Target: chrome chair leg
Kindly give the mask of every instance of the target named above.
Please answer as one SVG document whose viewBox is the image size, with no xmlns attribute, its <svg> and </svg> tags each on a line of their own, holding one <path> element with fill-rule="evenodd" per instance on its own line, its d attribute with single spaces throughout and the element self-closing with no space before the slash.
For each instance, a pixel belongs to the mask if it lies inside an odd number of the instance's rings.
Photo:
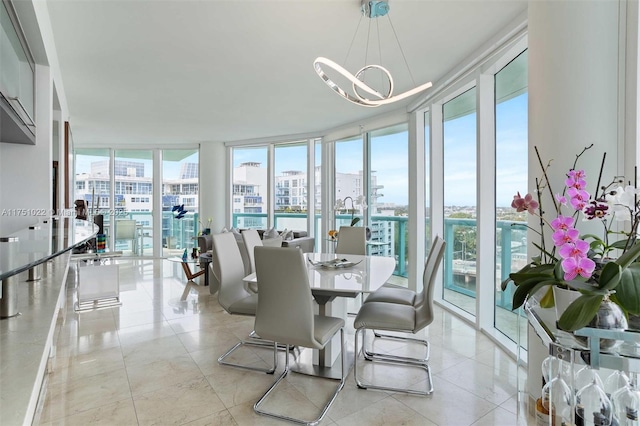
<svg viewBox="0 0 640 426">
<path fill-rule="evenodd" d="M 426 356 L 422 358 L 404 357 L 370 351 L 366 349 L 365 339 L 366 333 L 363 333 L 363 353 L 364 357 L 368 362 L 375 358 L 379 359 L 383 359 L 401 361 L 420 365 L 428 362 L 430 355 L 430 347 L 429 342 L 425 339 L 421 339 L 404 336 L 398 336 L 380 333 L 372 329 L 374 336 L 373 342 L 376 339 L 383 339 L 414 343 L 424 345 L 426 350 Z"/>
<path fill-rule="evenodd" d="M 433 383 L 430 368 L 426 361 L 420 362 L 420 359 L 383 354 L 380 356 L 374 356 L 367 360 L 373 362 L 388 363 L 388 364 L 419 368 L 425 371 L 427 375 L 427 390 L 423 391 L 406 388 L 400 388 L 376 385 L 371 383 L 364 383 L 358 376 L 358 361 L 360 349 L 358 337 L 361 332 L 362 334 L 363 345 L 362 350 L 363 356 L 366 352 L 365 347 L 365 337 L 366 329 L 360 328 L 355 331 L 355 345 L 354 368 L 354 376 L 357 386 L 362 389 L 373 389 L 419 395 L 430 395 L 433 391 Z M 420 339 L 409 339 L 412 340 L 422 340 Z"/>
<path fill-rule="evenodd" d="M 289 345 L 284 345 L 288 348 L 285 353 L 285 367 L 283 372 L 263 395 L 254 405 L 254 411 L 259 414 L 277 419 L 286 420 L 291 422 L 310 426 L 314 426 L 321 422 L 344 386 L 348 370 L 346 366 L 344 331 L 341 327 L 341 361 L 342 366 L 340 382 L 330 400 L 326 403 L 318 417 L 314 420 L 310 421 L 294 418 L 265 411 L 261 409 L 261 406 L 269 395 L 286 376 L 289 371 Z M 277 352 L 276 345 L 274 345 L 274 352 Z"/>
<path fill-rule="evenodd" d="M 226 352 L 218 358 L 218 364 L 225 365 L 245 369 L 255 371 L 263 372 L 269 374 L 273 374 L 277 367 L 277 358 L 274 358 L 274 363 L 272 367 L 268 368 L 256 367 L 248 365 L 233 363 L 226 361 L 226 358 L 231 355 L 234 351 L 243 346 L 266 347 L 274 346 L 274 342 L 270 342 L 265 340 L 261 341 L 253 340 L 250 334 L 250 340 L 242 340 L 240 341 Z"/>
</svg>

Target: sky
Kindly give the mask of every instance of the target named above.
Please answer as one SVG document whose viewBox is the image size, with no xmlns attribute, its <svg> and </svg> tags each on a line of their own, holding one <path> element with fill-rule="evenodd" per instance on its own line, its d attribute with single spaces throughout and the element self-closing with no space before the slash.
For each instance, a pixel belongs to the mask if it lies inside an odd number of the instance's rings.
<svg viewBox="0 0 640 426">
<path fill-rule="evenodd" d="M 496 199 L 498 207 L 508 207 L 517 191 L 524 195 L 527 189 L 527 105 L 528 97 L 526 93 L 496 105 Z M 446 122 L 444 127 L 445 185 L 445 206 L 476 206 L 476 114 L 469 114 Z M 385 186 L 379 192 L 384 195 L 377 200 L 382 203 L 408 204 L 408 132 L 403 132 L 372 138 L 371 146 L 372 169 L 376 172 L 378 185 Z M 362 148 L 361 137 L 337 143 L 336 170 L 347 173 L 358 173 L 362 168 Z M 306 145 L 276 148 L 276 176 L 286 170 L 306 170 Z M 260 162 L 265 168 L 267 163 L 267 148 L 234 149 L 234 167 L 243 162 L 252 161 Z M 80 173 L 89 172 L 91 162 L 101 160 L 107 157 L 76 155 L 76 170 Z M 178 179 L 181 162 L 165 161 L 163 165 L 165 179 Z M 152 160 L 133 159 L 145 163 L 145 176 L 152 177 Z M 183 160 L 183 162 L 198 162 L 198 152 Z M 321 161 L 320 150 L 318 145 L 316 151 L 317 163 Z"/>
<path fill-rule="evenodd" d="M 178 179 L 182 162 L 183 163 L 198 163 L 198 151 L 187 157 L 181 161 L 163 161 L 163 174 L 165 179 Z M 105 156 L 83 155 L 76 155 L 76 173 L 89 173 L 91 168 L 91 163 L 108 159 L 108 151 L 105 149 Z M 151 178 L 153 171 L 152 159 L 143 159 L 135 158 L 130 161 L 142 162 L 144 165 L 144 176 Z M 116 151 L 116 160 L 118 159 L 117 155 L 123 153 L 123 151 Z M 149 151 L 149 157 L 152 156 L 151 151 Z M 136 153 L 140 152 L 136 149 Z"/>
<path fill-rule="evenodd" d="M 527 107 L 528 97 L 526 93 L 496 105 L 496 199 L 498 207 L 509 207 L 515 195 L 519 190 L 523 196 L 527 190 Z M 469 114 L 446 122 L 444 132 L 445 168 L 445 205 L 464 206 L 476 206 L 476 114 Z M 373 169 L 378 177 L 377 183 L 385 187 L 379 192 L 385 195 L 377 200 L 382 203 L 408 204 L 408 154 L 407 131 L 395 134 L 372 138 L 371 156 Z M 362 147 L 360 137 L 336 143 L 336 169 L 342 172 L 357 173 L 362 169 Z M 276 150 L 276 175 L 280 174 L 284 170 L 306 170 L 306 145 L 293 148 L 285 148 L 280 151 Z M 256 149 L 234 149 L 234 166 L 247 161 L 257 161 L 266 166 L 267 152 L 266 147 Z M 319 152 L 315 155 L 319 158 Z"/>
</svg>

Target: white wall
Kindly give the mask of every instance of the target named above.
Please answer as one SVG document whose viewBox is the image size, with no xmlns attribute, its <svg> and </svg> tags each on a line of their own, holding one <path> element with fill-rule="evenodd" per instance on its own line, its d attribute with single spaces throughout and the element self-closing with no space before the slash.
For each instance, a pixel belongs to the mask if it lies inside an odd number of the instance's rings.
<svg viewBox="0 0 640 426">
<path fill-rule="evenodd" d="M 68 110 L 51 27 L 46 2 L 25 0 L 13 3 L 36 63 L 36 146 L 0 143 L 0 236 L 9 234 L 18 229 L 42 219 L 41 212 L 49 212 L 52 205 L 52 181 L 51 172 L 52 168 L 53 126 L 53 88 L 55 83 L 58 102 L 60 106 L 60 120 L 68 120 Z M 60 170 L 64 169 L 64 162 L 60 161 Z M 33 211 L 25 210 L 26 214 L 22 214 L 23 209 L 35 209 Z M 10 214 L 1 215 L 4 209 Z"/>
<path fill-rule="evenodd" d="M 51 176 L 52 160 L 52 81 L 48 66 L 36 65 L 36 145 L 28 145 L 1 143 L 0 169 L 3 177 L 0 183 L 0 235 L 8 235 L 17 230 L 39 221 L 48 215 L 52 205 L 52 180 Z"/>
<path fill-rule="evenodd" d="M 226 205 L 229 200 L 227 198 L 228 182 L 227 178 L 226 149 L 224 144 L 216 142 L 205 142 L 200 145 L 199 166 L 200 185 L 199 190 L 200 198 L 199 205 L 201 221 L 207 224 L 208 218 L 212 217 L 212 232 L 218 232 L 224 227 L 229 225 L 226 221 L 227 210 Z"/>
<path fill-rule="evenodd" d="M 597 181 L 602 153 L 608 153 L 602 181 L 605 185 L 617 174 L 621 174 L 620 160 L 624 155 L 624 144 L 621 137 L 624 124 L 619 118 L 625 104 L 619 93 L 624 93 L 624 55 L 619 48 L 619 39 L 624 40 L 624 16 L 619 15 L 626 2 L 608 1 L 550 1 L 530 0 L 529 8 L 529 192 L 535 192 L 535 178 L 542 175 L 534 147 L 538 147 L 543 163 L 553 160 L 549 173 L 553 193 L 562 192 L 567 171 L 572 167 L 576 156 L 584 147 L 593 143 L 594 147 L 580 160 L 579 167 L 586 170 L 589 193 L 593 192 Z M 540 396 L 540 361 L 547 355 L 538 338 L 530 336 L 529 357 L 530 393 L 534 398 Z M 597 223 L 580 223 L 581 232 L 602 234 L 602 225 Z M 545 202 L 545 215 L 548 221 L 554 219 L 556 214 L 546 189 Z M 529 224 L 533 229 L 539 229 L 538 219 L 533 217 Z M 534 233 L 529 232 L 529 241 L 538 241 Z M 530 253 L 534 253 L 536 248 L 530 247 Z M 564 213 L 571 214 L 567 208 Z"/>
</svg>

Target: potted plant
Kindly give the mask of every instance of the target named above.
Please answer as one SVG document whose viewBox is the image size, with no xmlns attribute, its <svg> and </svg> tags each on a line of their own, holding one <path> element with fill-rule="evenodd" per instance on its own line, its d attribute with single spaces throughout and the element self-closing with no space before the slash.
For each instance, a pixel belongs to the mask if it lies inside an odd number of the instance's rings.
<svg viewBox="0 0 640 426">
<path fill-rule="evenodd" d="M 616 177 L 607 185 L 600 186 L 606 153 L 603 157 L 595 193 L 593 197 L 586 190 L 587 178 L 583 170 L 577 169 L 578 160 L 593 144 L 577 155 L 573 166 L 567 173 L 566 186 L 563 192 L 552 197 L 552 202 L 557 215 L 550 223 L 544 218 L 540 198 L 544 187 L 552 193 L 547 173 L 550 163 L 543 165 L 536 147 L 536 152 L 544 177 L 536 180 L 538 201 L 530 193 L 523 197 L 515 194 L 512 206 L 519 212 L 527 211 L 540 218 L 540 230 L 531 229 L 540 236 L 540 243 L 533 243 L 539 252 L 528 265 L 510 275 L 502 284 L 503 291 L 510 281 L 517 285 L 513 295 L 513 309 L 520 307 L 526 299 L 544 287 L 549 287 L 540 300 L 541 307 L 554 306 L 553 287 L 572 289 L 581 293 L 559 317 L 558 325 L 561 329 L 572 331 L 589 325 L 603 305 L 613 302 L 626 314 L 640 315 L 640 243 L 637 239 L 638 224 L 640 217 L 640 203 L 637 187 L 629 185 L 623 187 L 624 179 Z M 579 220 L 599 220 L 603 226 L 603 238 L 593 234 L 581 235 L 577 228 Z M 619 226 L 627 225 L 626 230 L 618 230 L 611 226 L 615 223 Z M 564 209 L 572 211 L 569 215 L 563 214 Z"/>
</svg>

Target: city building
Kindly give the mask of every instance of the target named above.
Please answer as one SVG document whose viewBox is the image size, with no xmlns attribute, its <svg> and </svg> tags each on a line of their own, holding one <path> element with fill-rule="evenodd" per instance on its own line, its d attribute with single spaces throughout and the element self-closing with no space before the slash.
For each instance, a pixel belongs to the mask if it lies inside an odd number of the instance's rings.
<svg viewBox="0 0 640 426">
<path fill-rule="evenodd" d="M 163 209 L 176 202 L 196 209 L 201 217 L 211 218 L 211 228 L 276 226 L 285 209 L 318 241 L 319 251 L 332 252 L 327 232 L 350 219 L 333 208 L 337 199 L 364 194 L 370 206 L 363 222 L 379 240 L 392 245 L 371 248 L 398 256 L 394 279 L 419 292 L 429 244 L 437 234 L 446 238 L 447 249 L 434 292 L 439 324 L 432 331 L 436 392 L 432 398 L 406 398 L 380 393 L 355 408 L 341 393 L 345 407 L 328 414 L 335 423 L 380 422 L 454 424 L 516 424 L 517 401 L 524 394 L 535 402 L 541 391 L 540 365 L 549 352 L 533 332 L 526 335 L 527 319 L 510 309 L 511 295 L 499 285 L 515 267 L 529 260 L 537 242 L 538 217 L 505 220 L 501 216 L 514 193 L 537 193 L 541 166 L 553 160 L 547 183 L 557 192 L 580 151 L 593 143 L 592 153 L 608 155 L 606 165 L 585 155 L 582 160 L 587 176 L 633 176 L 638 163 L 639 4 L 628 0 L 594 1 L 546 0 L 392 2 L 403 53 L 397 58 L 384 57 L 386 66 L 411 64 L 407 77 L 392 69 L 395 94 L 430 80 L 434 85 L 423 93 L 373 109 L 349 103 L 317 77 L 312 64 L 318 54 L 340 60 L 350 48 L 353 31 L 361 16 L 359 1 L 308 2 L 301 6 L 293 2 L 71 2 L 22 0 L 2 2 L 3 33 L 0 96 L 0 237 L 44 220 L 32 211 L 70 214 L 75 192 L 99 196 L 100 208 L 148 217 L 139 221 L 147 229 L 143 259 L 127 260 L 127 291 L 137 292 L 121 310 L 103 311 L 95 322 L 68 310 L 65 344 L 68 365 L 87 365 L 74 356 L 98 341 L 116 359 L 118 380 L 106 386 L 107 372 L 96 383 L 70 375 L 48 385 L 64 401 L 46 412 L 45 422 L 86 424 L 90 419 L 116 419 L 115 411 L 133 412 L 134 424 L 161 422 L 183 409 L 160 395 L 185 394 L 211 397 L 203 405 L 217 408 L 189 421 L 249 424 L 256 421 L 250 406 L 256 396 L 232 387 L 246 379 L 251 390 L 262 386 L 252 375 L 238 377 L 216 365 L 213 347 L 248 325 L 194 302 L 179 305 L 175 286 L 156 285 L 164 276 L 166 250 L 178 245 L 166 237 L 168 224 L 185 225 Z M 104 162 L 74 182 L 74 151 L 103 150 L 110 161 L 121 151 L 131 153 L 108 180 Z M 199 155 L 197 176 L 186 166 L 179 180 L 164 185 L 161 174 L 162 150 L 195 150 Z M 18 334 L 0 319 L 0 364 L 27 355 L 13 339 Z M 305 149 L 305 158 L 276 176 L 276 149 L 296 142 Z M 153 359 L 165 368 L 132 371 L 136 350 L 138 366 L 159 353 L 188 366 L 171 375 L 164 359 Z M 234 167 L 234 152 L 248 147 L 265 150 L 264 160 Z M 407 189 L 408 203 L 401 215 L 383 201 L 385 196 Z M 135 163 L 141 150 L 154 167 L 148 178 Z M 106 387 L 125 394 L 112 402 L 93 394 Z M 393 165 L 402 172 L 397 179 L 382 179 L 380 166 Z M 179 232 L 192 245 L 198 221 L 194 217 L 189 228 Z M 337 155 L 337 148 L 352 143 L 360 149 L 349 157 Z M 516 389 L 518 372 L 527 367 L 526 389 Z M 0 398 L 2 417 L 16 406 Z M 23 384 L 38 397 L 42 382 Z M 353 175 L 335 166 L 342 160 L 352 165 Z M 119 316 L 140 301 L 146 301 L 139 311 Z M 42 357 L 41 380 L 51 351 Z M 192 382 L 184 382 L 185 372 L 196 372 Z M 153 409 L 143 412 L 145 401 L 154 401 Z M 27 408 L 35 415 L 36 402 L 30 400 Z M 56 322 L 47 325 L 53 340 Z M 367 50 L 355 42 L 353 52 Z M 113 366 L 103 359 L 94 365 Z M 360 64 L 352 73 L 365 73 Z"/>
</svg>

